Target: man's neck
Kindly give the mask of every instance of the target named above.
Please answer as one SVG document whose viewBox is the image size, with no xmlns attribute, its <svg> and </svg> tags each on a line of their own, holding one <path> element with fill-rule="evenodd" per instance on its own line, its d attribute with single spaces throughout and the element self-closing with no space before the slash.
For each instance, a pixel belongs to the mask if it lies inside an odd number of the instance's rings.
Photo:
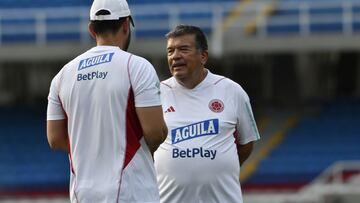
<svg viewBox="0 0 360 203">
<path fill-rule="evenodd" d="M 123 43 L 119 42 L 119 40 L 117 38 L 113 37 L 98 37 L 96 41 L 97 42 L 97 46 L 113 46 L 120 47 L 122 50 Z"/>
<path fill-rule="evenodd" d="M 194 78 L 189 78 L 179 79 L 175 78 L 179 84 L 180 84 L 186 88 L 188 89 L 192 89 L 194 88 L 204 80 L 208 72 L 207 69 L 203 68 L 202 67 L 202 71 L 199 74 L 199 75 Z"/>
</svg>

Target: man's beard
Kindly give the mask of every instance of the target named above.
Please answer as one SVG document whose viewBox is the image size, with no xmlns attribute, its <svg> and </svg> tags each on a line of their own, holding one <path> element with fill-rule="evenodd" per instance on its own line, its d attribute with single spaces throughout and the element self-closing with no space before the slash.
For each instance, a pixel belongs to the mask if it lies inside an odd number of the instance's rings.
<svg viewBox="0 0 360 203">
<path fill-rule="evenodd" d="M 125 42 L 123 49 L 125 51 L 127 51 L 129 47 L 131 39 L 131 30 L 129 26 L 129 34 L 127 40 Z"/>
</svg>

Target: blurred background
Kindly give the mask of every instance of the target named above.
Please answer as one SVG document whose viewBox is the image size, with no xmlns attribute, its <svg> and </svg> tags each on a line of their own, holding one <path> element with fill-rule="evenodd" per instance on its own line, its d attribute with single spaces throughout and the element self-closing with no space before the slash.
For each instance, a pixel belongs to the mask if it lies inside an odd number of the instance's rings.
<svg viewBox="0 0 360 203">
<path fill-rule="evenodd" d="M 129 51 L 147 58 L 155 67 L 161 80 L 169 77 L 166 58 L 166 42 L 164 36 L 171 28 L 180 23 L 197 25 L 206 32 L 209 43 L 210 59 L 207 66 L 212 72 L 224 75 L 238 82 L 249 94 L 262 139 L 256 143 L 255 150 L 241 170 L 241 180 L 245 203 L 360 203 L 360 30 L 360 0 L 168 0 L 128 0 L 136 26 L 132 31 L 132 41 Z M 91 0 L 0 0 L 0 202 L 15 203 L 55 202 L 62 203 L 68 202 L 69 163 L 66 153 L 50 151 L 46 138 L 46 114 L 47 96 L 51 80 L 60 69 L 71 59 L 95 45 L 87 31 Z"/>
</svg>

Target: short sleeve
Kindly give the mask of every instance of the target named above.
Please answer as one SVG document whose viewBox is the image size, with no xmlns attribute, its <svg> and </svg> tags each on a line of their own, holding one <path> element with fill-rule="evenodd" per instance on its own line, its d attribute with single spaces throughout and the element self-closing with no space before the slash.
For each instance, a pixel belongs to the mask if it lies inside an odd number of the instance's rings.
<svg viewBox="0 0 360 203">
<path fill-rule="evenodd" d="M 60 73 L 53 78 L 53 79 L 51 83 L 48 97 L 47 116 L 47 120 L 62 120 L 66 118 L 60 99 L 59 95 Z"/>
<path fill-rule="evenodd" d="M 260 136 L 258 130 L 252 110 L 249 97 L 248 96 L 244 90 L 240 87 L 240 91 L 236 91 L 236 95 L 237 103 L 238 105 L 236 110 L 237 116 L 237 124 L 236 126 L 238 134 L 238 139 L 237 139 L 239 144 L 244 144 L 260 139 Z"/>
<path fill-rule="evenodd" d="M 130 75 L 132 83 L 132 87 L 134 92 L 135 102 L 135 107 L 142 107 L 159 106 L 161 105 L 160 96 L 160 82 L 153 66 L 146 60 L 135 55 L 130 63 L 133 66 L 130 66 Z"/>
</svg>

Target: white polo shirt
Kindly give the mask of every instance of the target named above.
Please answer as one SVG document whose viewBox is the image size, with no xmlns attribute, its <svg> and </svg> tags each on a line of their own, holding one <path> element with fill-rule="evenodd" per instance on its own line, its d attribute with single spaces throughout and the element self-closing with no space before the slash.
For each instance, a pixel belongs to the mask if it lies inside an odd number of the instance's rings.
<svg viewBox="0 0 360 203">
<path fill-rule="evenodd" d="M 169 132 L 165 141 L 155 153 L 154 158 L 160 192 L 161 202 L 166 203 L 242 203 L 242 197 L 239 179 L 240 169 L 236 143 L 243 144 L 259 139 L 259 135 L 251 108 L 248 95 L 239 85 L 231 80 L 208 71 L 206 78 L 193 89 L 188 89 L 180 85 L 173 77 L 161 83 L 161 99 L 163 104 L 164 116 Z"/>
<path fill-rule="evenodd" d="M 134 107 L 160 106 L 159 80 L 153 67 L 149 62 L 142 58 L 131 54 L 113 46 L 96 46 L 65 65 L 52 81 L 50 89 L 47 116 L 47 120 L 56 120 L 67 119 L 70 148 L 69 156 L 71 169 L 70 196 L 72 202 L 93 202 L 100 203 L 129 202 L 133 203 L 148 202 L 159 202 L 159 197 L 152 157 L 142 135 L 142 130 Z"/>
</svg>

